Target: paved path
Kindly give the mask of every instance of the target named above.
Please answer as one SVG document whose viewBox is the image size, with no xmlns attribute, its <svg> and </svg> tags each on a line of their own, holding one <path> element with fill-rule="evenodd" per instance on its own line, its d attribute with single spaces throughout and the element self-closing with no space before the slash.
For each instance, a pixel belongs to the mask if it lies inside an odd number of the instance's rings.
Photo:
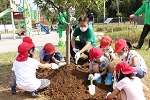
<svg viewBox="0 0 150 100">
<path fill-rule="evenodd" d="M 12 34 L 1 34 L 0 47 L 0 53 L 7 52 L 17 51 L 17 49 L 18 45 L 22 42 L 23 35 L 22 37 L 20 37 L 16 35 L 16 39 L 14 41 L 13 36 Z M 33 43 L 34 42 L 36 47 L 40 47 L 45 45 L 47 43 L 52 43 L 53 45 L 57 45 L 58 41 L 59 40 L 58 35 L 56 31 L 52 31 L 50 34 L 46 34 L 43 32 L 42 31 L 40 35 L 39 35 L 35 32 L 31 34 L 34 34 L 30 37 L 33 39 Z M 64 41 L 66 40 L 66 36 L 64 31 L 63 34 L 62 40 Z M 99 33 L 95 32 L 95 35 L 101 35 L 104 33 Z"/>
</svg>

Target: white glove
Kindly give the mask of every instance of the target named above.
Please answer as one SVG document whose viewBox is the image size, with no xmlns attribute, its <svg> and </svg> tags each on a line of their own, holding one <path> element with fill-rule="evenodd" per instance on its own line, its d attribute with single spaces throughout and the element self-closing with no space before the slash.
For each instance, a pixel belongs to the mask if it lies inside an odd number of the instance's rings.
<svg viewBox="0 0 150 100">
<path fill-rule="evenodd" d="M 60 67 L 55 63 L 51 63 L 51 68 L 54 69 L 58 69 Z"/>
<path fill-rule="evenodd" d="M 93 80 L 94 75 L 93 74 L 89 74 L 88 76 L 88 80 L 90 80 L 91 77 Z"/>
<path fill-rule="evenodd" d="M 59 60 L 55 60 L 55 63 L 58 64 L 61 62 Z"/>
<path fill-rule="evenodd" d="M 106 96 L 106 100 L 107 98 L 111 93 L 112 92 L 108 92 Z"/>
<path fill-rule="evenodd" d="M 78 52 L 76 53 L 74 59 L 75 57 L 76 63 L 77 63 L 80 57 L 80 52 Z"/>
<path fill-rule="evenodd" d="M 135 15 L 133 14 L 131 14 L 130 17 L 131 18 L 135 17 Z"/>
<path fill-rule="evenodd" d="M 66 65 L 68 63 L 64 62 L 61 62 L 58 64 L 59 68 Z"/>
<path fill-rule="evenodd" d="M 101 76 L 100 73 L 95 73 L 93 77 L 93 80 L 96 80 Z"/>
<path fill-rule="evenodd" d="M 73 48 L 73 50 L 75 53 L 79 52 L 79 49 Z"/>
</svg>

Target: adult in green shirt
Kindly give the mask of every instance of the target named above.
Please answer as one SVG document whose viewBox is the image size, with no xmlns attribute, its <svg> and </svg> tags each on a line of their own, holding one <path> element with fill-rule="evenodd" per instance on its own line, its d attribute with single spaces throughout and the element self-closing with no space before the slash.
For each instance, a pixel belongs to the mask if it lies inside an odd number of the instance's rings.
<svg viewBox="0 0 150 100">
<path fill-rule="evenodd" d="M 71 40 L 71 46 L 70 50 L 71 48 L 70 52 L 73 59 L 71 59 L 75 61 L 76 59 L 78 62 L 79 57 L 80 59 L 80 54 L 83 53 L 87 55 L 89 58 L 89 52 L 88 52 L 90 48 L 96 46 L 95 37 L 93 30 L 88 25 L 89 19 L 86 17 L 82 16 L 80 17 L 78 23 L 79 21 L 79 26 L 76 27 Z M 79 41 L 76 40 L 76 37 L 79 36 Z"/>
<path fill-rule="evenodd" d="M 138 16 L 144 13 L 145 14 L 144 21 L 144 27 L 142 33 L 140 37 L 140 39 L 137 46 L 132 46 L 136 49 L 141 49 L 142 46 L 144 42 L 145 37 L 146 37 L 150 30 L 150 0 L 148 0 L 143 3 L 143 4 L 134 14 L 130 15 L 130 18 L 133 18 L 134 16 Z"/>
</svg>

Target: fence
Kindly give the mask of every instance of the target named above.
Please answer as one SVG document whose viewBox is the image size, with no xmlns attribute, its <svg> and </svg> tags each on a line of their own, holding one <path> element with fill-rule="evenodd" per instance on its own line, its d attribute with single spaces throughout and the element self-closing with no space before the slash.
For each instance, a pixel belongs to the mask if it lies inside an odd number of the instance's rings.
<svg viewBox="0 0 150 100">
<path fill-rule="evenodd" d="M 129 17 L 111 17 L 114 19 L 110 22 L 112 23 L 116 23 L 121 24 L 128 22 L 129 22 L 130 18 L 129 20 Z M 143 25 L 144 23 L 143 19 L 145 19 L 143 17 L 145 16 L 137 16 L 139 17 L 135 17 L 133 20 L 134 25 L 136 23 L 139 25 Z M 104 21 L 104 19 L 102 18 L 94 18 L 94 23 L 103 23 Z"/>
</svg>

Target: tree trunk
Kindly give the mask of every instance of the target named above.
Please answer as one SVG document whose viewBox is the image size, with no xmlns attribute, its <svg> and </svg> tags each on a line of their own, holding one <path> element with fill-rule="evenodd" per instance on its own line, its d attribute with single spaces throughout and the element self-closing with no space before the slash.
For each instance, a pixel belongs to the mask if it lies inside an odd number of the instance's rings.
<svg viewBox="0 0 150 100">
<path fill-rule="evenodd" d="M 70 64 L 70 26 L 71 25 L 67 24 L 66 31 L 66 58 L 67 64 Z M 70 23 L 70 14 L 68 9 L 67 12 L 67 23 Z"/>
</svg>

